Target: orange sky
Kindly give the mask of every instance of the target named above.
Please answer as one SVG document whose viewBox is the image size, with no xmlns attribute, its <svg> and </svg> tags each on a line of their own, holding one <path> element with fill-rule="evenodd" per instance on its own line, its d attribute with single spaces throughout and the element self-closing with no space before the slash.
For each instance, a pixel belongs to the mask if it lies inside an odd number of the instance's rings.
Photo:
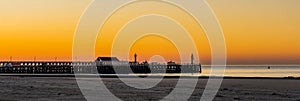
<svg viewBox="0 0 300 101">
<path fill-rule="evenodd" d="M 223 29 L 227 47 L 228 63 L 231 64 L 299 64 L 300 58 L 300 46 L 299 42 L 300 34 L 300 25 L 299 0 L 208 0 L 218 18 Z M 89 0 L 0 0 L 0 41 L 1 45 L 0 60 L 8 60 L 11 55 L 14 60 L 32 60 L 35 55 L 38 60 L 49 60 L 58 57 L 58 60 L 67 60 L 71 58 L 72 54 L 72 46 L 73 36 L 78 22 L 84 10 L 90 2 Z M 100 32 L 97 42 L 96 51 L 95 55 L 109 55 L 110 49 L 111 40 L 123 24 L 136 15 L 153 12 L 170 16 L 186 28 L 195 41 L 200 57 L 202 63 L 205 64 L 209 63 L 210 57 L 210 53 L 209 44 L 206 37 L 201 28 L 198 27 L 189 16 L 170 6 L 162 4 L 155 5 L 147 4 L 124 8 L 114 15 L 108 21 Z M 144 59 L 148 59 L 154 54 L 160 54 L 167 60 L 173 59 L 178 62 L 178 52 L 173 44 L 165 39 L 153 36 L 148 37 L 138 40 L 131 48 L 129 53 L 132 60 L 132 53 L 138 52 L 140 57 L 140 62 Z M 136 24 L 149 23 L 160 23 L 142 17 Z M 166 46 L 159 48 L 148 48 L 143 46 L 145 45 L 149 46 L 154 45 Z M 135 30 L 124 31 L 123 34 L 134 33 Z M 161 28 L 169 30 L 176 26 L 170 26 Z M 142 25 L 135 29 L 143 29 Z M 152 40 L 157 40 L 153 43 L 148 42 Z M 139 6 L 144 8 L 135 10 Z M 167 25 L 172 23 L 166 20 Z M 180 33 L 174 33 L 175 36 Z M 106 44 L 98 44 L 103 42 Z"/>
</svg>

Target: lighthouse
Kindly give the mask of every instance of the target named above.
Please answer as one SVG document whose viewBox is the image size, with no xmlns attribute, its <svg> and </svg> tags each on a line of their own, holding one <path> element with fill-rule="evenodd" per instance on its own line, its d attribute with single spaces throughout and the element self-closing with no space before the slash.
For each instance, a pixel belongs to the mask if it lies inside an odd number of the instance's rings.
<svg viewBox="0 0 300 101">
<path fill-rule="evenodd" d="M 134 57 L 134 63 L 137 63 L 137 54 L 135 52 Z"/>
</svg>

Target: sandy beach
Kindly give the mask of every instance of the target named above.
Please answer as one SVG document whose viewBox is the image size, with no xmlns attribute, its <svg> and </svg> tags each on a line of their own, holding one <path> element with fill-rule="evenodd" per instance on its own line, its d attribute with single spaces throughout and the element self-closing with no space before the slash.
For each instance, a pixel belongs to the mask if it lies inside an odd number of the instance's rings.
<svg viewBox="0 0 300 101">
<path fill-rule="evenodd" d="M 5 76 L 0 76 L 0 100 L 53 100 L 59 100 L 84 101 L 85 99 L 80 90 L 76 82 L 74 77 L 27 77 Z M 233 78 L 228 79 L 224 79 L 221 87 L 219 91 L 214 100 L 216 101 L 223 100 L 269 100 L 271 101 L 278 100 L 288 101 L 286 100 L 296 101 L 300 101 L 300 79 L 253 79 Z M 164 97 L 171 91 L 173 86 L 177 83 L 177 79 L 171 78 L 165 79 L 158 85 L 154 88 L 147 90 L 143 90 L 142 94 L 140 90 L 132 89 L 121 84 L 123 83 L 116 78 L 103 78 L 104 82 L 108 85 L 107 88 L 118 97 L 123 100 L 158 100 Z M 200 78 L 194 91 L 192 95 L 189 100 L 193 101 L 200 99 L 206 84 L 207 80 L 206 78 Z M 186 79 L 188 83 L 190 79 Z"/>
</svg>

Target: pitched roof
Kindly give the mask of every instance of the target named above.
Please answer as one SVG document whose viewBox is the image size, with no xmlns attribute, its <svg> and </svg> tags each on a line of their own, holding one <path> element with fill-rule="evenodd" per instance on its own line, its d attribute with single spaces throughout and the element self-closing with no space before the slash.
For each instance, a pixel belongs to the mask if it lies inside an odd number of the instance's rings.
<svg viewBox="0 0 300 101">
<path fill-rule="evenodd" d="M 104 61 L 119 61 L 119 59 L 115 57 L 99 57 L 98 56 L 97 61 L 101 61 L 99 60 Z"/>
</svg>

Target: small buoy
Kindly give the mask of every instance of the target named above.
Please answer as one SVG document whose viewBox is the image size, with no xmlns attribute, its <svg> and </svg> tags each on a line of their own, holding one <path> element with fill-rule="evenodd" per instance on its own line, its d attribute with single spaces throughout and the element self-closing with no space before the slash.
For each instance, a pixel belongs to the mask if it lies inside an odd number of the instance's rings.
<svg viewBox="0 0 300 101">
<path fill-rule="evenodd" d="M 269 67 L 268 65 L 268 69 L 271 69 L 270 65 Z"/>
</svg>

